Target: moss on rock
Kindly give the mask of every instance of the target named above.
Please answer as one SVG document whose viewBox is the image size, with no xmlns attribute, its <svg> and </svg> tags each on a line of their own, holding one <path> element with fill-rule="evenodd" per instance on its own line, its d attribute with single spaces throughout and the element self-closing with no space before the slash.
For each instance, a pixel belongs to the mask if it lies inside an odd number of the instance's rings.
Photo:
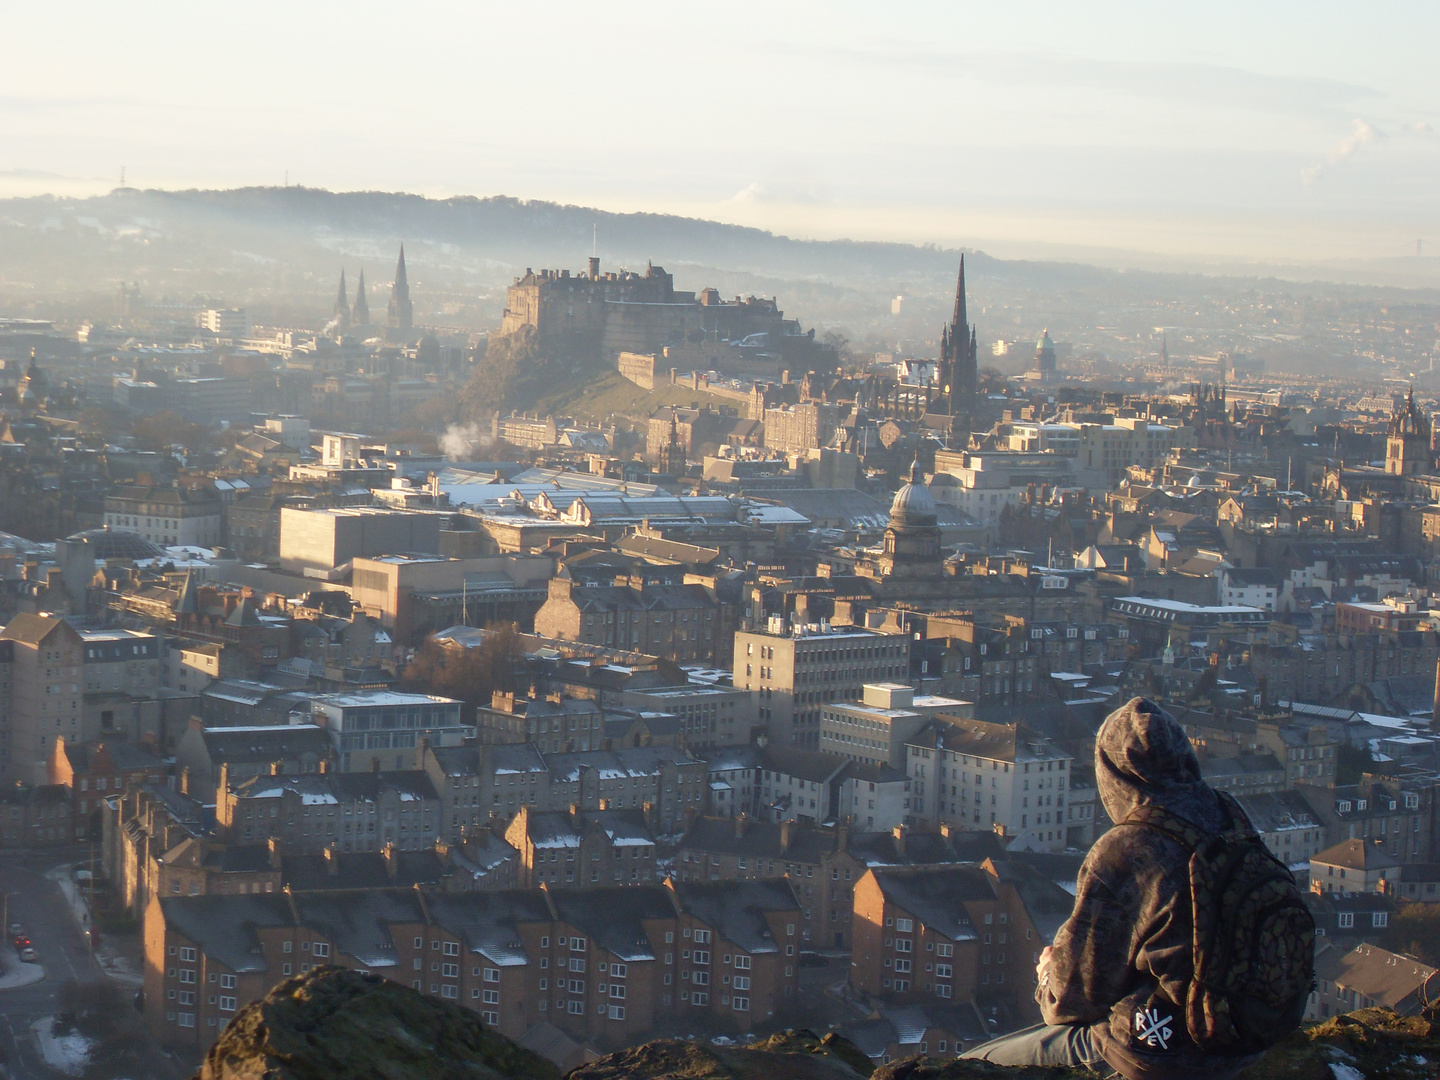
<svg viewBox="0 0 1440 1080">
<path fill-rule="evenodd" d="M 264 998 L 245 1007 L 235 1017 L 206 1056 L 198 1080 L 512 1080 L 558 1080 L 559 1072 L 550 1062 L 486 1028 L 474 1013 L 374 975 L 326 966 L 275 986 Z"/>
</svg>

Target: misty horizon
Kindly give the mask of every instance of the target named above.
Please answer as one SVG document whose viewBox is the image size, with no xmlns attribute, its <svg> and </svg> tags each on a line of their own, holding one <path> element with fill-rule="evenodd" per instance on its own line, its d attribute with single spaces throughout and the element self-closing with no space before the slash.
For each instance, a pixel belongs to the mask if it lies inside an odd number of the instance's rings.
<svg viewBox="0 0 1440 1080">
<path fill-rule="evenodd" d="M 173 190 L 298 184 L 335 191 L 402 191 L 435 197 L 504 195 L 619 212 L 660 212 L 761 228 L 792 237 L 983 247 L 999 257 L 1071 257 L 1115 266 L 1324 264 L 1414 258 L 1418 242 L 1440 245 L 1432 188 L 1439 156 L 1436 79 L 1419 59 L 1435 27 L 1433 10 L 1399 3 L 1370 9 L 1361 28 L 1335 11 L 1230 9 L 1199 15 L 1146 9 L 1095 13 L 1052 4 L 990 13 L 922 5 L 888 13 L 883 25 L 856 5 L 795 5 L 778 11 L 740 8 L 719 22 L 663 8 L 642 8 L 622 23 L 585 8 L 564 9 L 559 28 L 521 11 L 500 20 L 461 6 L 405 15 L 359 3 L 338 20 L 327 6 L 132 20 L 97 6 L 62 26 L 42 8 L 14 14 L 16 34 L 42 46 L 15 57 L 0 104 L 11 133 L 0 159 L 0 196 L 103 194 L 120 185 Z M 298 65 L 274 40 L 326 41 Z"/>
</svg>

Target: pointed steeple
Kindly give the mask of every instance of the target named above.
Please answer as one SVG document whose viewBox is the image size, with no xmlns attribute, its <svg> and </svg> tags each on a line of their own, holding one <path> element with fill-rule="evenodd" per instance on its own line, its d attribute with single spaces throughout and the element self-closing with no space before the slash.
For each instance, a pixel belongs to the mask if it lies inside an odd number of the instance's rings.
<svg viewBox="0 0 1440 1080">
<path fill-rule="evenodd" d="M 338 322 L 341 329 L 347 328 L 350 322 L 351 311 L 347 296 L 346 278 L 344 269 L 342 268 L 339 284 L 337 299 L 333 313 Z"/>
<path fill-rule="evenodd" d="M 956 294 L 952 319 L 952 327 L 968 327 L 968 323 L 966 303 L 965 270 L 964 256 L 962 252 L 960 262 Z"/>
<path fill-rule="evenodd" d="M 364 272 L 362 267 L 359 274 L 354 305 L 352 309 L 352 320 L 356 325 L 363 326 L 370 324 L 370 317 L 365 292 Z"/>
<path fill-rule="evenodd" d="M 391 327 L 407 330 L 413 327 L 413 309 L 410 297 L 403 247 L 402 243 L 400 250 L 388 309 L 388 323 Z"/>
</svg>

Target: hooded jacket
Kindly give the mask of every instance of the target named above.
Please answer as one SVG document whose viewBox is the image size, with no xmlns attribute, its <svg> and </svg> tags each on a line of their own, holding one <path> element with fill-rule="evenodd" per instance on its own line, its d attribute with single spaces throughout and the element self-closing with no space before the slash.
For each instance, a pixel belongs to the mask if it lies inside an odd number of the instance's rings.
<svg viewBox="0 0 1440 1080">
<path fill-rule="evenodd" d="M 1176 1080 L 1225 1078 L 1254 1059 L 1205 1055 L 1188 1038 L 1182 1004 L 1192 976 L 1192 925 L 1189 890 L 1189 849 L 1153 828 L 1120 824 L 1139 804 L 1155 804 L 1208 832 L 1220 832 L 1229 822 L 1229 811 L 1201 777 L 1199 763 L 1182 728 L 1154 703 L 1137 697 L 1107 717 L 1096 737 L 1095 768 L 1099 796 L 1115 826 L 1092 846 L 1079 873 L 1073 914 L 1055 935 L 1049 968 L 1035 994 L 1048 1024 L 1090 1025 L 1093 1042 L 1108 1064 L 1130 1080 Z M 1145 1043 L 1159 1028 L 1164 1046 Z M 1155 1024 L 1167 1015 L 1173 1020 L 1162 1028 Z"/>
</svg>

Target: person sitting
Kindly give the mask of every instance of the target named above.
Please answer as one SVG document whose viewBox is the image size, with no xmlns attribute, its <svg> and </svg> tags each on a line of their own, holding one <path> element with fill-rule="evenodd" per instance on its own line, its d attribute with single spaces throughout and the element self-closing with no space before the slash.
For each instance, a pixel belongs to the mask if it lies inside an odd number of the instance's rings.
<svg viewBox="0 0 1440 1080">
<path fill-rule="evenodd" d="M 1044 1023 L 982 1044 L 963 1055 L 1008 1065 L 1067 1065 L 1129 1080 L 1225 1080 L 1252 1062 L 1265 1045 L 1297 1026 L 1311 985 L 1308 964 L 1313 964 L 1313 928 L 1287 869 L 1264 850 L 1239 805 L 1202 781 L 1198 760 L 1182 727 L 1155 704 L 1137 697 L 1110 715 L 1097 733 L 1095 755 L 1096 782 L 1105 811 L 1116 825 L 1097 840 L 1080 869 L 1073 912 L 1038 958 L 1036 998 Z M 1272 1015 L 1262 1003 L 1248 1011 L 1265 1018 L 1274 1031 L 1253 1033 L 1248 1022 L 1229 1023 L 1228 1005 L 1207 997 L 1196 1015 L 1193 859 L 1197 851 L 1213 851 L 1222 837 L 1239 846 L 1271 906 L 1246 909 L 1244 918 L 1278 920 L 1279 950 L 1255 956 L 1280 988 L 1269 1000 L 1280 1001 Z M 1207 1009 L 1218 1015 L 1230 1040 L 1223 1053 L 1214 1052 Z M 1198 1029 L 1204 1046 L 1191 1037 Z M 1201 909 L 1220 906 L 1205 900 Z"/>
</svg>

